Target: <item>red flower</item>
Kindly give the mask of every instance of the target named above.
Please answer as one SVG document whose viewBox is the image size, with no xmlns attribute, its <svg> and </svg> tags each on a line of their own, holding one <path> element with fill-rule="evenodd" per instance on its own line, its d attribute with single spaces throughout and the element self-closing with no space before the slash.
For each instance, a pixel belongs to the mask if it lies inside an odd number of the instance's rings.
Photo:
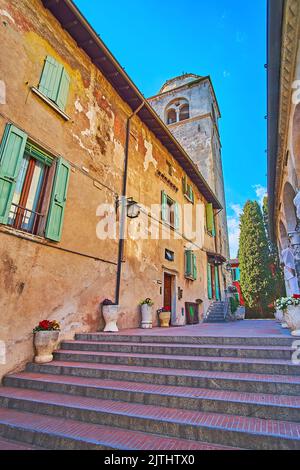
<svg viewBox="0 0 300 470">
<path fill-rule="evenodd" d="M 299 294 L 295 294 L 294 293 L 293 298 L 298 299 L 300 299 L 300 295 Z"/>
<path fill-rule="evenodd" d="M 44 320 L 39 323 L 39 327 L 43 329 L 44 330 L 49 330 L 51 327 L 51 322 L 47 320 Z"/>
<path fill-rule="evenodd" d="M 168 312 L 172 311 L 171 310 L 171 307 L 167 306 L 166 305 L 163 309 L 163 311 Z"/>
</svg>

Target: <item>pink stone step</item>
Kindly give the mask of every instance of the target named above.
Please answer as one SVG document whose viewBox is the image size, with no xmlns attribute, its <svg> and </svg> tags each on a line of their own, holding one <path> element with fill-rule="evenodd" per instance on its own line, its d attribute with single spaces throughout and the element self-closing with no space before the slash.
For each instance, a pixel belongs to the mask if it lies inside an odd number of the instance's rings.
<svg viewBox="0 0 300 470">
<path fill-rule="evenodd" d="M 165 437 L 141 432 L 124 429 L 81 422 L 68 419 L 50 417 L 45 415 L 35 414 L 0 408 L 0 424 L 21 429 L 23 429 L 24 434 L 29 430 L 37 433 L 34 440 L 38 441 L 39 436 L 42 436 L 43 442 L 46 447 L 47 441 L 46 436 L 60 438 L 67 438 L 76 442 L 81 442 L 87 445 L 94 446 L 101 445 L 105 448 L 110 448 L 120 450 L 184 450 L 188 451 L 197 450 L 234 450 L 233 447 L 219 445 L 182 439 Z"/>
<path fill-rule="evenodd" d="M 300 408 L 300 396 L 279 395 L 260 393 L 241 392 L 180 386 L 160 385 L 144 383 L 102 379 L 84 378 L 80 377 L 63 375 L 39 374 L 27 372 L 17 374 L 13 374 L 8 377 L 20 380 L 35 381 L 43 384 L 52 383 L 66 385 L 75 385 L 85 387 L 134 392 L 163 395 L 170 397 L 193 398 L 226 401 L 262 405 L 268 405 Z M 0 388 L 0 396 L 2 390 L 6 390 Z"/>
<path fill-rule="evenodd" d="M 300 423 L 276 420 L 255 418 L 250 417 L 206 412 L 201 412 L 169 408 L 159 406 L 147 405 L 98 399 L 54 393 L 7 387 L 0 389 L 0 396 L 9 399 L 28 401 L 34 404 L 57 405 L 62 406 L 66 409 L 69 408 L 81 410 L 83 409 L 100 413 L 108 413 L 117 416 L 121 415 L 129 418 L 138 418 L 144 420 L 158 420 L 161 424 L 165 422 L 189 426 L 193 426 L 218 429 L 221 431 L 233 431 L 241 433 L 254 434 L 261 437 L 266 436 L 280 439 L 284 438 L 298 440 L 300 449 Z M 2 409 L 0 413 L 0 422 L 1 418 Z"/>
<path fill-rule="evenodd" d="M 171 368 L 173 369 L 159 367 L 151 368 L 147 367 L 116 364 L 90 363 L 70 361 L 56 361 L 46 364 L 47 369 L 53 367 L 73 367 L 79 369 L 90 369 L 110 371 L 120 371 L 160 375 L 201 377 L 208 378 L 253 381 L 300 384 L 300 376 L 276 374 L 271 374 L 227 372 L 200 370 L 190 370 Z"/>
<path fill-rule="evenodd" d="M 0 437 L 0 451 L 7 450 L 13 451 L 36 450 L 43 450 L 42 448 L 23 443 L 16 441 L 8 440 Z"/>
</svg>

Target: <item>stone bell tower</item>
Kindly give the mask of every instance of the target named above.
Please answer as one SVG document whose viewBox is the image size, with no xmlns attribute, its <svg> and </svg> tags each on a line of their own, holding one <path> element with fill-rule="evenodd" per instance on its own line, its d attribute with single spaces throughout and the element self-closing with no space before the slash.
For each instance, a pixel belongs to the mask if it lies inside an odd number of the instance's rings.
<svg viewBox="0 0 300 470">
<path fill-rule="evenodd" d="M 216 195 L 222 205 L 223 209 L 218 216 L 217 251 L 229 260 L 229 249 L 223 174 L 221 155 L 221 145 L 218 124 L 220 113 L 216 97 L 210 77 L 203 77 L 192 74 L 185 74 L 167 81 L 156 96 L 151 97 L 148 101 L 198 167 L 204 178 Z"/>
</svg>

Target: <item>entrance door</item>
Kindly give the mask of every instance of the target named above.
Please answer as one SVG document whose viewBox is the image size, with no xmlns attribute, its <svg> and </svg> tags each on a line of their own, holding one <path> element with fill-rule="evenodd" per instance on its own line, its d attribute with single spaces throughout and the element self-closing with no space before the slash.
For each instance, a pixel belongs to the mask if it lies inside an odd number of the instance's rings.
<svg viewBox="0 0 300 470">
<path fill-rule="evenodd" d="M 172 277 L 170 274 L 166 273 L 164 273 L 164 307 L 170 307 L 171 311 L 172 309 Z"/>
</svg>

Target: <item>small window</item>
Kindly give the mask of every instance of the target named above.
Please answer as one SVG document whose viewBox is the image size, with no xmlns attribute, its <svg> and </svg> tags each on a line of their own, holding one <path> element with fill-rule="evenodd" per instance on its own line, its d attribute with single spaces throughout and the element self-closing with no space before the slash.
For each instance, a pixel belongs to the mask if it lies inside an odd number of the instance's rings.
<svg viewBox="0 0 300 470">
<path fill-rule="evenodd" d="M 39 85 L 39 91 L 48 98 L 52 101 L 63 111 L 65 111 L 68 96 L 69 92 L 70 82 L 70 78 L 63 65 L 58 62 L 50 56 L 46 56 L 45 62 Z"/>
<path fill-rule="evenodd" d="M 179 117 L 179 121 L 183 121 L 184 120 L 189 119 L 190 115 L 189 110 L 189 106 L 188 104 L 184 104 L 181 108 L 180 110 Z"/>
<path fill-rule="evenodd" d="M 167 114 L 167 124 L 169 125 L 175 123 L 176 123 L 177 119 L 177 115 L 175 110 L 174 109 L 170 109 Z"/>
<path fill-rule="evenodd" d="M 54 159 L 41 149 L 28 140 L 27 134 L 10 124 L 6 126 L 0 149 L 0 223 L 11 226 L 17 229 L 31 234 L 42 235 L 52 240 L 59 241 L 61 236 L 69 176 L 69 164 L 62 159 Z M 51 193 L 46 202 L 46 192 L 48 196 L 52 188 Z"/>
<path fill-rule="evenodd" d="M 165 249 L 165 259 L 169 261 L 173 262 L 175 257 L 174 252 L 167 249 Z"/>
</svg>

